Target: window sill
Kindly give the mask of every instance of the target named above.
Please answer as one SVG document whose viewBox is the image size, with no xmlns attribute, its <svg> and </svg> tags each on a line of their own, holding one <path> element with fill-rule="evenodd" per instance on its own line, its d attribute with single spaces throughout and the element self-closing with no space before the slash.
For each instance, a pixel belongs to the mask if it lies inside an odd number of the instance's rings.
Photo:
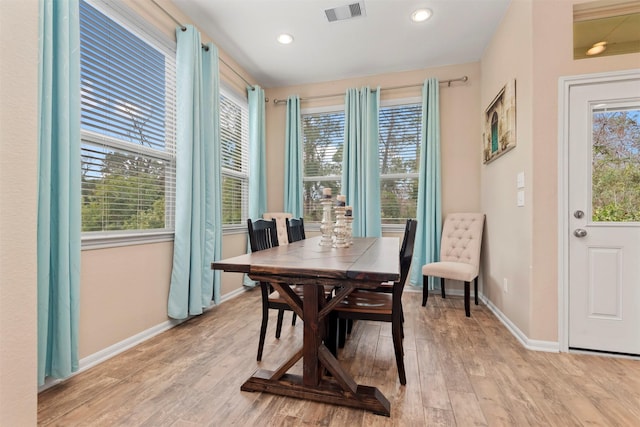
<svg viewBox="0 0 640 427">
<path fill-rule="evenodd" d="M 104 233 L 88 234 L 82 237 L 81 250 L 91 250 L 127 246 L 146 244 L 165 242 L 169 242 L 174 240 L 174 231 L 160 231 L 158 232 L 153 232 L 129 234 Z"/>
<path fill-rule="evenodd" d="M 91 250 L 147 244 L 166 242 L 172 242 L 174 239 L 174 232 L 161 231 L 159 232 L 143 232 L 134 234 L 114 233 L 101 233 L 87 234 L 82 237 L 81 250 Z M 228 226 L 223 227 L 223 236 L 228 235 L 243 234 L 247 234 L 246 226 L 238 225 Z"/>
<path fill-rule="evenodd" d="M 245 224 L 243 225 L 231 225 L 223 226 L 223 235 L 245 234 L 247 233 L 247 225 Z"/>
</svg>

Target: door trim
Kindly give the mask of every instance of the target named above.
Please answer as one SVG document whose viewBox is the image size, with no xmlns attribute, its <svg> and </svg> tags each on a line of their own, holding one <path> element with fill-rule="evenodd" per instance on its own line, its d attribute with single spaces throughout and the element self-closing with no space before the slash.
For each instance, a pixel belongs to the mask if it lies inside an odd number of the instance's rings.
<svg viewBox="0 0 640 427">
<path fill-rule="evenodd" d="M 569 182 L 569 160 L 568 156 L 569 148 L 569 96 L 571 87 L 576 86 L 620 81 L 640 78 L 640 68 L 622 71 L 560 77 L 558 87 L 558 220 L 558 343 L 560 352 L 569 352 L 569 230 L 568 206 Z"/>
</svg>

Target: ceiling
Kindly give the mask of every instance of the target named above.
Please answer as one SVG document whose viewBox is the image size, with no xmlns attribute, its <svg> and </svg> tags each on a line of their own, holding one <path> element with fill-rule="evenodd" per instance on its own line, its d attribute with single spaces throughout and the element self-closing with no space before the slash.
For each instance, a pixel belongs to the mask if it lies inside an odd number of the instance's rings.
<svg viewBox="0 0 640 427">
<path fill-rule="evenodd" d="M 264 87 L 279 87 L 456 64 L 478 61 L 492 37 L 511 0 L 364 0 L 364 16 L 329 23 L 323 10 L 354 3 L 358 0 L 172 0 L 178 7 L 191 18 L 198 28 L 212 38 L 217 46 L 226 52 Z M 414 10 L 425 7 L 433 10 L 433 16 L 425 22 L 415 24 L 409 17 Z M 295 40 L 291 45 L 280 45 L 275 38 L 283 32 L 291 34 Z"/>
</svg>

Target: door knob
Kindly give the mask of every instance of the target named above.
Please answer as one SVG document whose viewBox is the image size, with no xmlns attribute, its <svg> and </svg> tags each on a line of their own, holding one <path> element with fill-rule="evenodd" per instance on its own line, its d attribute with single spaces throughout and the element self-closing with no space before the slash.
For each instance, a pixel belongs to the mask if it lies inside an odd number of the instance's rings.
<svg viewBox="0 0 640 427">
<path fill-rule="evenodd" d="M 587 235 L 587 231 L 583 229 L 577 229 L 573 231 L 574 236 L 581 238 L 586 236 Z"/>
</svg>

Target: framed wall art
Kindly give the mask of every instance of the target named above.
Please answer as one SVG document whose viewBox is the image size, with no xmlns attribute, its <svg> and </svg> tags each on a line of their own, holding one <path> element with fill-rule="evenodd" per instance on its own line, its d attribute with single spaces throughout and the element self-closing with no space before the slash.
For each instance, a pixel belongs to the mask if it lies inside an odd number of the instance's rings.
<svg viewBox="0 0 640 427">
<path fill-rule="evenodd" d="M 516 147 L 516 83 L 515 79 L 507 83 L 499 92 L 485 111 L 484 118 L 483 149 L 483 163 L 487 164 L 501 156 L 512 149 Z"/>
</svg>

